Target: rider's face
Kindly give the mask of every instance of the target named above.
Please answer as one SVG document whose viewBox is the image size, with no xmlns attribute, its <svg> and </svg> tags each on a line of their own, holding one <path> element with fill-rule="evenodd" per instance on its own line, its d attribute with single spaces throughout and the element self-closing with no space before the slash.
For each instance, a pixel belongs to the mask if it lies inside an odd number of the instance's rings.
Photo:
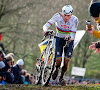
<svg viewBox="0 0 100 90">
<path fill-rule="evenodd" d="M 71 18 L 72 14 L 71 15 L 67 15 L 63 14 L 63 17 L 65 21 L 67 21 Z"/>
</svg>

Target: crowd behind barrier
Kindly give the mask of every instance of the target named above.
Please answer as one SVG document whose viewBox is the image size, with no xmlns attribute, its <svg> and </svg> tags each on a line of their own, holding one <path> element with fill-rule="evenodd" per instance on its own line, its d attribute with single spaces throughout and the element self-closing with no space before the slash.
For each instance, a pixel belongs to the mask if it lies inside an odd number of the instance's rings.
<svg viewBox="0 0 100 90">
<path fill-rule="evenodd" d="M 23 59 L 19 59 L 15 64 L 14 61 L 14 54 L 12 53 L 8 53 L 6 56 L 0 49 L 0 82 L 1 86 L 3 84 L 33 84 L 34 82 L 34 75 L 27 72 L 27 70 L 24 70 L 23 67 L 24 63 Z"/>
<path fill-rule="evenodd" d="M 83 78 L 85 79 L 81 78 L 74 78 L 68 77 L 64 77 L 64 78 L 66 85 L 74 84 L 78 85 L 82 85 L 83 83 L 83 85 L 90 84 L 100 84 L 100 80 L 96 79 L 87 79 Z M 53 80 L 51 79 L 49 83 L 49 84 L 54 85 L 59 85 L 59 76 L 55 79 L 57 80 Z"/>
</svg>

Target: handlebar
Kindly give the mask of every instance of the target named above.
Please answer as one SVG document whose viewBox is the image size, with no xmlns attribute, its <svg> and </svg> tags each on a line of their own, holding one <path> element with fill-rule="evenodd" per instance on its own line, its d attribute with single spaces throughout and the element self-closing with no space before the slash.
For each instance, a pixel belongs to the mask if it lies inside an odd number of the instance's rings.
<svg viewBox="0 0 100 90">
<path fill-rule="evenodd" d="M 46 36 L 50 35 L 56 32 L 52 31 L 54 30 L 49 30 L 46 32 Z"/>
<path fill-rule="evenodd" d="M 62 38 L 60 37 L 59 37 L 53 34 L 54 33 L 56 33 L 52 30 L 48 30 L 46 34 L 44 36 L 42 40 L 42 43 L 44 41 L 47 36 L 53 36 L 58 38 Z M 65 40 L 68 41 L 70 40 L 70 37 L 69 37 Z M 63 37 L 62 39 L 64 39 Z"/>
<path fill-rule="evenodd" d="M 47 36 L 51 36 L 49 37 L 54 36 L 56 38 L 57 37 L 58 38 L 62 38 L 52 34 L 55 33 L 53 30 L 48 30 L 46 34 L 44 36 L 42 40 L 42 43 L 44 41 Z M 66 43 L 64 47 L 67 47 L 65 46 L 69 47 L 69 43 L 71 43 L 69 41 L 71 37 L 69 37 L 66 39 Z M 64 39 L 63 37 L 62 39 Z"/>
<path fill-rule="evenodd" d="M 47 36 L 56 36 L 52 34 L 55 33 L 53 30 L 48 30 L 44 36 L 42 40 L 42 43 L 44 41 Z"/>
</svg>

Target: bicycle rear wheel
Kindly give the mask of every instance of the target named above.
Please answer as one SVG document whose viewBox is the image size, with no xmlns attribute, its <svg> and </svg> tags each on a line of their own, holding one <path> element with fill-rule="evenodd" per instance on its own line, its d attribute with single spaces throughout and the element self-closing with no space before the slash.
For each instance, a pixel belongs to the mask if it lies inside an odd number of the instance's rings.
<svg viewBox="0 0 100 90">
<path fill-rule="evenodd" d="M 50 54 L 47 56 L 47 60 L 44 60 L 44 65 L 43 63 L 44 67 L 43 65 L 42 76 L 42 86 L 47 86 L 51 77 L 52 73 L 54 69 L 55 61 L 55 52 L 54 48 L 50 50 L 49 51 L 48 53 Z"/>
<path fill-rule="evenodd" d="M 36 64 L 35 71 L 36 69 L 35 81 L 35 85 L 37 85 L 42 82 L 39 81 L 41 81 L 42 69 L 43 64 L 44 60 L 43 60 L 46 52 L 46 48 L 45 48 L 40 56 L 39 60 L 38 58 L 37 60 L 38 60 Z"/>
</svg>

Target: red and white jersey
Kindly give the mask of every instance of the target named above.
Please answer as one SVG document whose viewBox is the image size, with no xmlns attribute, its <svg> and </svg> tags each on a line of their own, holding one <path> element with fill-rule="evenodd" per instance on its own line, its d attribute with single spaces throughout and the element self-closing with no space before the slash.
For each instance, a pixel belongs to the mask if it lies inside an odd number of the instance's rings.
<svg viewBox="0 0 100 90">
<path fill-rule="evenodd" d="M 78 18 L 74 15 L 73 14 L 69 20 L 68 22 L 67 20 L 66 24 L 61 14 L 59 13 L 57 13 L 49 20 L 48 21 L 43 27 L 43 30 L 46 31 L 47 31 L 50 26 L 53 26 L 51 25 L 55 23 L 56 28 L 57 32 L 56 35 L 59 37 L 63 38 L 67 36 L 68 35 L 70 35 L 72 40 L 74 40 L 77 28 L 78 24 Z"/>
</svg>

